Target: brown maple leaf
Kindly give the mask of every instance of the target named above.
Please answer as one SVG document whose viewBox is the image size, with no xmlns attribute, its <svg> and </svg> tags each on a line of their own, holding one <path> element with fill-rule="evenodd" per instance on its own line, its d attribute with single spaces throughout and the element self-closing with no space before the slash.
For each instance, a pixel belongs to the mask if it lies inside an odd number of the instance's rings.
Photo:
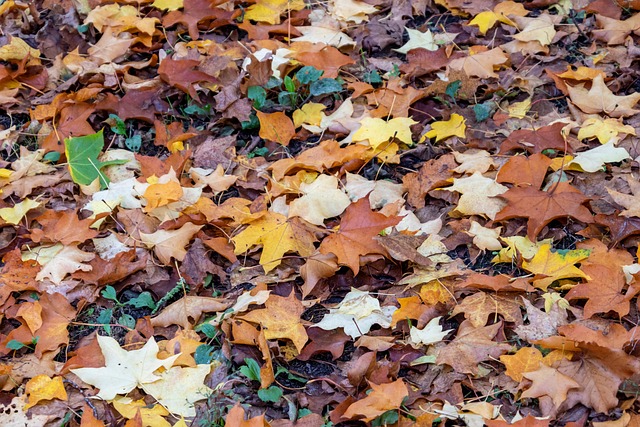
<svg viewBox="0 0 640 427">
<path fill-rule="evenodd" d="M 560 122 L 554 124 L 545 126 L 538 129 L 523 129 L 514 131 L 504 140 L 500 146 L 499 154 L 504 154 L 514 150 L 523 150 L 532 153 L 540 153 L 545 150 L 549 150 L 566 151 L 571 152 L 570 147 L 568 147 L 562 134 L 562 130 L 566 124 Z"/>
<path fill-rule="evenodd" d="M 198 24 L 202 21 L 209 20 L 220 20 L 214 25 L 217 26 L 232 24 L 233 19 L 241 14 L 241 9 L 235 9 L 233 13 L 217 7 L 227 2 L 227 0 L 190 0 L 184 3 L 184 7 L 182 11 L 177 10 L 169 13 L 163 18 L 163 27 L 169 27 L 178 23 L 184 24 L 187 28 L 190 36 L 192 40 L 198 40 L 199 36 Z"/>
<path fill-rule="evenodd" d="M 380 213 L 371 210 L 369 199 L 365 197 L 350 205 L 343 214 L 339 230 L 334 234 L 327 236 L 321 244 L 319 249 L 322 254 L 332 253 L 337 256 L 339 264 L 349 266 L 356 276 L 360 267 L 360 256 L 370 254 L 386 254 L 385 250 L 374 238 L 384 229 L 398 224 L 401 218 L 396 216 L 388 217 Z"/>
<path fill-rule="evenodd" d="M 497 358 L 511 349 L 510 345 L 493 341 L 493 339 L 498 333 L 503 326 L 502 321 L 489 326 L 478 328 L 474 328 L 470 321 L 466 320 L 461 324 L 456 336 L 453 341 L 439 351 L 436 361 L 437 364 L 446 364 L 452 367 L 456 372 L 477 374 L 479 369 L 478 364 L 483 361 Z"/>
<path fill-rule="evenodd" d="M 158 73 L 161 79 L 170 85 L 178 88 L 187 93 L 199 103 L 200 100 L 194 85 L 199 82 L 207 82 L 214 83 L 217 79 L 210 75 L 195 69 L 201 62 L 194 60 L 174 60 L 168 57 L 159 64 Z"/>
<path fill-rule="evenodd" d="M 528 237 L 533 241 L 547 224 L 556 219 L 571 217 L 585 223 L 593 222 L 592 214 L 583 204 L 590 199 L 566 182 L 560 182 L 548 191 L 542 191 L 532 187 L 514 187 L 499 196 L 507 200 L 508 205 L 496 214 L 495 221 L 502 221 L 519 217 L 528 218 Z"/>
<path fill-rule="evenodd" d="M 452 154 L 446 154 L 436 159 L 432 159 L 425 162 L 418 172 L 407 173 L 403 178 L 403 189 L 408 192 L 407 201 L 414 207 L 419 209 L 425 207 L 425 197 L 428 192 L 435 188 L 439 188 L 449 185 L 452 172 L 458 165 Z"/>
<path fill-rule="evenodd" d="M 33 228 L 31 231 L 31 239 L 37 243 L 43 240 L 47 240 L 51 242 L 59 242 L 65 245 L 70 245 L 74 243 L 81 243 L 98 235 L 98 230 L 88 228 L 94 220 L 88 219 L 79 220 L 76 212 L 71 210 L 63 211 L 58 211 L 48 210 L 35 219 L 42 225 L 42 229 Z"/>
<path fill-rule="evenodd" d="M 148 123 L 153 123 L 155 119 L 156 114 L 166 113 L 169 109 L 168 104 L 159 97 L 157 88 L 149 89 L 134 89 L 127 91 L 125 95 L 120 98 L 115 95 L 109 93 L 103 100 L 96 105 L 96 110 L 104 110 L 116 114 L 121 120 L 135 119 L 144 121 Z"/>
<path fill-rule="evenodd" d="M 540 153 L 536 153 L 528 157 L 522 156 L 513 156 L 501 167 L 495 180 L 500 183 L 510 183 L 519 186 L 530 186 L 534 188 L 540 188 L 545 178 L 548 169 L 552 161 L 546 156 Z"/>
</svg>

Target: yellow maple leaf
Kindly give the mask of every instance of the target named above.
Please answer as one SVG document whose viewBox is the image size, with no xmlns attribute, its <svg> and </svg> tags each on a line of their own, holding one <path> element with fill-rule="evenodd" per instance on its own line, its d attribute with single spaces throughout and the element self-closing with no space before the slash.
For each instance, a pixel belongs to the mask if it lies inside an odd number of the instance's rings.
<svg viewBox="0 0 640 427">
<path fill-rule="evenodd" d="M 519 349 L 514 355 L 504 355 L 500 356 L 500 361 L 505 365 L 506 369 L 505 374 L 512 378 L 514 380 L 520 382 L 523 378 L 523 373 L 534 371 L 538 369 L 543 359 L 542 353 L 536 347 L 526 347 Z"/>
<path fill-rule="evenodd" d="M 1 47 L 0 48 L 0 60 L 9 61 L 20 61 L 27 57 L 31 57 L 26 65 L 40 65 L 40 51 L 29 46 L 25 41 L 18 37 L 12 36 L 10 42 Z"/>
<path fill-rule="evenodd" d="M 410 126 L 418 123 L 410 118 L 400 117 L 386 121 L 380 118 L 365 117 L 361 122 L 361 127 L 353 134 L 352 139 L 356 142 L 368 140 L 371 147 L 376 148 L 383 143 L 387 142 L 392 138 L 398 139 L 408 145 L 413 144 Z"/>
<path fill-rule="evenodd" d="M 267 23 L 272 25 L 279 24 L 281 14 L 287 11 L 296 11 L 304 9 L 305 5 L 304 0 L 258 0 L 255 4 L 249 7 L 243 18 L 255 21 Z"/>
<path fill-rule="evenodd" d="M 305 309 L 292 290 L 288 297 L 284 297 L 273 294 L 269 296 L 264 309 L 254 310 L 240 318 L 244 320 L 262 325 L 266 339 L 288 339 L 292 341 L 298 352 L 301 352 L 304 346 L 308 340 L 308 336 L 304 327 L 300 321 L 300 317 Z"/>
<path fill-rule="evenodd" d="M 315 250 L 313 243 L 315 239 L 312 233 L 299 224 L 287 220 L 286 216 L 273 212 L 268 212 L 259 218 L 249 223 L 248 227 L 232 238 L 235 248 L 235 255 L 243 254 L 252 247 L 259 245 L 263 245 L 260 263 L 267 274 L 279 265 L 283 256 L 287 252 L 296 252 L 303 256 L 310 256 Z"/>
<path fill-rule="evenodd" d="M 24 408 L 27 409 L 35 405 L 43 400 L 59 399 L 65 401 L 69 398 L 68 397 L 63 382 L 62 377 L 58 377 L 50 378 L 49 376 L 42 374 L 43 375 L 38 375 L 30 379 L 25 386 L 25 391 L 28 396 L 28 401 Z"/>
<path fill-rule="evenodd" d="M 558 250 L 552 251 L 551 244 L 543 244 L 539 249 L 535 256 L 529 261 L 525 260 L 522 264 L 522 268 L 530 273 L 544 275 L 548 277 L 532 281 L 534 286 L 545 291 L 556 280 L 567 278 L 581 278 L 589 280 L 589 277 L 574 264 L 579 262 L 589 257 L 591 251 L 586 249 L 568 250 Z"/>
<path fill-rule="evenodd" d="M 180 9 L 183 7 L 184 0 L 155 0 L 152 4 L 153 7 L 164 10 L 172 11 Z"/>
<path fill-rule="evenodd" d="M 539 250 L 542 245 L 551 244 L 552 239 L 547 239 L 537 242 L 533 242 L 526 236 L 513 236 L 509 237 L 500 237 L 501 240 L 507 244 L 507 247 L 500 250 L 498 254 L 490 261 L 493 263 L 511 263 L 515 260 L 518 253 L 526 260 L 531 260 Z"/>
<path fill-rule="evenodd" d="M 303 124 L 307 124 L 315 126 L 320 126 L 323 116 L 322 111 L 326 109 L 325 105 L 318 103 L 310 103 L 312 102 L 304 104 L 301 109 L 298 109 L 293 112 L 293 120 L 295 128 L 299 127 Z"/>
<path fill-rule="evenodd" d="M 495 6 L 492 11 L 483 11 L 476 15 L 469 23 L 469 25 L 478 26 L 480 33 L 483 35 L 498 22 L 501 22 L 511 26 L 517 26 L 508 16 L 512 15 L 519 16 L 525 16 L 529 13 L 522 4 L 511 1 L 504 1 Z"/>
<path fill-rule="evenodd" d="M 608 118 L 603 120 L 599 118 L 590 118 L 584 121 L 578 133 L 578 139 L 586 139 L 597 138 L 603 145 L 613 138 L 617 137 L 618 133 L 622 133 L 632 135 L 636 135 L 635 129 L 631 126 L 625 125 L 620 121 L 612 118 Z"/>
<path fill-rule="evenodd" d="M 527 113 L 530 109 L 532 104 L 531 97 L 521 102 L 517 102 L 512 104 L 507 108 L 509 117 L 521 119 L 525 117 Z"/>
<path fill-rule="evenodd" d="M 423 139 L 436 137 L 436 143 L 452 136 L 456 136 L 461 138 L 465 138 L 466 123 L 465 125 L 466 119 L 460 115 L 453 113 L 448 121 L 438 121 L 431 124 L 431 130 L 424 135 Z"/>
<path fill-rule="evenodd" d="M 5 221 L 10 224 L 17 225 L 28 212 L 29 211 L 40 206 L 41 202 L 29 199 L 26 199 L 10 208 L 0 208 L 0 217 Z"/>
</svg>

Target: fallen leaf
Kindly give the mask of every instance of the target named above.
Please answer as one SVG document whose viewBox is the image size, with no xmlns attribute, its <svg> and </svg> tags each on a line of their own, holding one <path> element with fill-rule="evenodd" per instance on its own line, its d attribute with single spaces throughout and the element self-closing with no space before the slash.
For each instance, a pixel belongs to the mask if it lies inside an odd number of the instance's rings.
<svg viewBox="0 0 640 427">
<path fill-rule="evenodd" d="M 193 319 L 193 323 L 197 323 L 203 313 L 221 312 L 228 308 L 229 304 L 217 298 L 204 297 L 198 296 L 186 296 L 181 299 L 174 302 L 165 308 L 155 317 L 151 319 L 152 326 L 167 327 L 171 325 L 178 325 L 187 330 L 193 329 L 193 325 L 191 319 Z"/>
<path fill-rule="evenodd" d="M 585 196 L 578 190 L 565 181 L 553 185 L 552 191 L 541 191 L 531 187 L 513 187 L 500 196 L 508 202 L 506 207 L 497 213 L 493 219 L 499 221 L 520 217 L 528 218 L 527 229 L 527 234 L 530 239 L 534 239 L 548 223 L 556 219 L 570 217 L 574 218 L 585 223 L 593 222 L 592 215 L 583 204 L 590 199 Z"/>
<path fill-rule="evenodd" d="M 254 310 L 249 313 L 242 316 L 241 319 L 261 325 L 266 339 L 288 339 L 293 342 L 299 354 L 308 340 L 308 336 L 304 327 L 300 322 L 300 316 L 305 309 L 292 290 L 288 297 L 282 297 L 275 295 L 270 295 L 265 304 L 265 309 Z"/>
<path fill-rule="evenodd" d="M 270 141 L 276 142 L 286 147 L 296 133 L 295 127 L 291 119 L 282 112 L 277 112 L 268 114 L 260 111 L 256 113 L 260 123 L 260 137 Z"/>
<path fill-rule="evenodd" d="M 315 250 L 313 243 L 316 239 L 309 229 L 301 223 L 294 220 L 288 220 L 283 214 L 268 212 L 259 218 L 249 223 L 248 227 L 232 238 L 235 248 L 234 254 L 238 255 L 243 254 L 253 246 L 262 245 L 262 253 L 260 257 L 260 262 L 266 273 L 277 267 L 280 263 L 284 254 L 288 252 L 296 252 L 303 257 L 311 255 Z"/>
<path fill-rule="evenodd" d="M 378 384 L 370 383 L 372 391 L 364 398 L 350 405 L 343 414 L 343 419 L 349 419 L 360 418 L 367 422 L 390 410 L 399 408 L 404 398 L 408 396 L 408 389 L 401 378 L 393 382 L 384 384 Z"/>
<path fill-rule="evenodd" d="M 333 330 L 337 328 L 343 328 L 345 333 L 353 338 L 357 338 L 364 334 L 368 333 L 371 328 L 374 324 L 378 324 L 384 328 L 390 326 L 393 314 L 397 308 L 393 306 L 389 306 L 381 307 L 379 301 L 375 298 L 371 297 L 367 292 L 360 291 L 356 289 L 352 289 L 338 305 L 337 308 L 331 308 L 320 322 L 312 326 L 326 330 Z"/>
<path fill-rule="evenodd" d="M 159 230 L 152 233 L 146 233 L 140 232 L 140 239 L 148 248 L 153 248 L 154 252 L 160 261 L 165 265 L 171 265 L 171 257 L 182 262 L 187 252 L 185 247 L 191 239 L 202 227 L 191 223 L 187 223 L 180 228 L 175 230 Z"/>
<path fill-rule="evenodd" d="M 617 96 L 605 85 L 603 76 L 599 75 L 594 78 L 590 89 L 586 89 L 584 84 L 580 84 L 575 86 L 567 86 L 570 98 L 573 103 L 584 112 L 589 114 L 604 113 L 612 117 L 627 117 L 636 114 L 639 110 L 632 109 L 640 100 L 640 92 L 625 96 Z"/>
<path fill-rule="evenodd" d="M 142 385 L 154 382 L 162 378 L 154 373 L 158 368 L 163 367 L 169 369 L 178 355 L 162 360 L 157 359 L 158 347 L 153 337 L 141 349 L 129 351 L 123 350 L 114 338 L 102 336 L 97 336 L 98 343 L 105 359 L 105 367 L 97 368 L 86 368 L 70 369 L 73 373 L 86 383 L 98 387 L 100 390 L 97 396 L 105 400 L 112 400 L 119 394 L 125 394 Z"/>
<path fill-rule="evenodd" d="M 385 254 L 384 250 L 374 238 L 386 227 L 394 226 L 400 221 L 400 217 L 388 217 L 380 213 L 371 210 L 368 198 L 363 198 L 352 204 L 347 208 L 342 218 L 340 228 L 337 232 L 326 237 L 322 242 L 319 249 L 322 254 L 333 253 L 338 259 L 338 263 L 349 267 L 356 275 L 360 268 L 360 256 L 371 254 Z"/>
<path fill-rule="evenodd" d="M 435 143 L 453 136 L 456 136 L 460 138 L 465 138 L 466 122 L 465 118 L 453 112 L 449 120 L 435 122 L 431 124 L 431 130 L 424 135 L 428 138 L 436 138 Z"/>
<path fill-rule="evenodd" d="M 28 401 L 24 409 L 28 409 L 36 405 L 43 400 L 48 400 L 57 399 L 65 401 L 68 400 L 68 395 L 64 387 L 63 378 L 58 376 L 51 378 L 46 375 L 37 375 L 29 380 L 26 384 L 25 388 L 25 392 L 28 397 Z"/>
</svg>

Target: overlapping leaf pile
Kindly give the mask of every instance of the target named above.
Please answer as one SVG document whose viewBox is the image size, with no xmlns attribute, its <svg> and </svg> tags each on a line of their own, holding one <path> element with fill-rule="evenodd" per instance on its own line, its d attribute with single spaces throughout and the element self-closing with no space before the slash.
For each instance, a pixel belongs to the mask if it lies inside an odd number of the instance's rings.
<svg viewBox="0 0 640 427">
<path fill-rule="evenodd" d="M 0 189 L 0 248 L 3 264 L 0 280 L 1 425 L 171 426 L 489 425 L 638 426 L 639 393 L 640 187 L 638 183 L 639 71 L 640 4 L 634 1 L 336 0 L 318 3 L 299 0 L 136 0 L 115 2 L 108 0 L 6 0 L 0 4 Z"/>
</svg>

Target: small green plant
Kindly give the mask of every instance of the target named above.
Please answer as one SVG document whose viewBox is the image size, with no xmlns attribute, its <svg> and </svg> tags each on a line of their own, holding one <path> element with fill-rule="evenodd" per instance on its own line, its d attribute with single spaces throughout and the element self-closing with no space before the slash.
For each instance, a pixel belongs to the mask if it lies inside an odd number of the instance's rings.
<svg viewBox="0 0 640 427">
<path fill-rule="evenodd" d="M 169 301 L 174 298 L 177 294 L 181 292 L 181 291 L 185 293 L 188 292 L 189 288 L 183 278 L 180 278 L 174 287 L 157 302 L 151 314 L 154 314 Z"/>
<path fill-rule="evenodd" d="M 339 79 L 329 78 L 322 78 L 324 71 L 315 68 L 311 66 L 304 66 L 296 72 L 294 76 L 285 76 L 282 80 L 272 77 L 264 86 L 250 86 L 247 90 L 247 96 L 252 102 L 255 109 L 260 110 L 272 108 L 277 104 L 289 110 L 297 108 L 301 106 L 313 97 L 337 94 L 343 91 L 343 81 Z M 276 98 L 277 102 L 269 97 L 270 94 L 276 95 L 271 98 Z M 244 124 L 243 128 L 247 129 Z"/>
<path fill-rule="evenodd" d="M 32 350 L 34 350 L 39 340 L 39 336 L 34 336 L 36 337 L 33 337 L 30 344 L 25 344 L 16 340 L 13 339 L 9 341 L 6 345 L 7 348 L 13 350 L 19 350 L 23 348 L 28 348 Z"/>
<path fill-rule="evenodd" d="M 258 363 L 254 359 L 244 358 L 245 366 L 241 366 L 239 370 L 242 375 L 253 381 L 261 381 L 260 371 L 260 367 Z"/>
<path fill-rule="evenodd" d="M 122 302 L 118 299 L 116 291 L 113 287 L 108 285 L 101 293 L 101 296 L 106 299 L 114 302 L 116 308 L 122 308 L 126 306 L 130 306 L 138 308 L 146 307 L 152 309 L 153 309 L 157 306 L 149 292 L 144 292 L 126 302 Z M 111 325 L 114 311 L 112 308 L 108 308 L 101 311 L 96 321 L 103 326 L 104 329 L 107 334 L 111 334 Z M 131 328 L 135 327 L 136 320 L 129 314 L 122 314 L 116 321 L 121 325 Z"/>
<path fill-rule="evenodd" d="M 113 124 L 110 129 L 116 134 L 125 137 L 125 146 L 130 150 L 134 152 L 139 152 L 142 144 L 142 140 L 140 134 L 132 134 L 130 129 L 128 133 L 126 123 L 118 116 L 114 114 L 110 114 L 109 119 Z"/>
</svg>

